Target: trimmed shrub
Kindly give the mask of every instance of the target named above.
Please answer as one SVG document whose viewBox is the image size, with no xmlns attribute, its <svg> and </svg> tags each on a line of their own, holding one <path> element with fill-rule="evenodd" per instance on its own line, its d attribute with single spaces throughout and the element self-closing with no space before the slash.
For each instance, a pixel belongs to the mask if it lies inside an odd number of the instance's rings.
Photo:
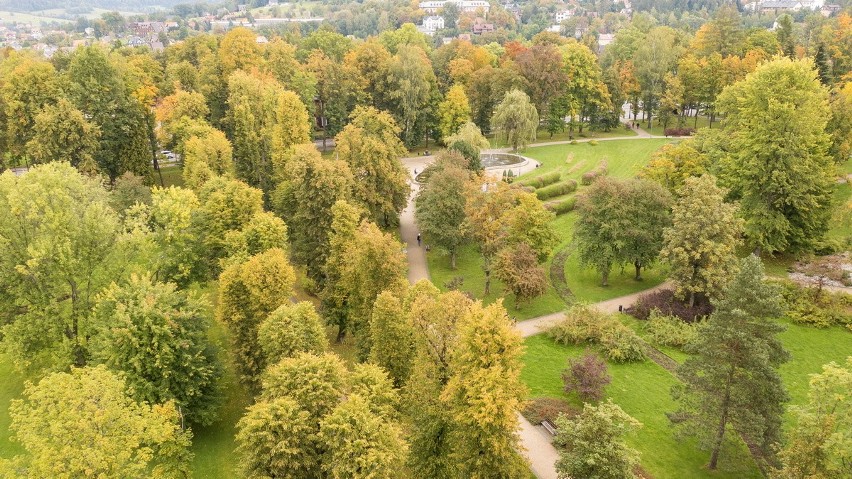
<svg viewBox="0 0 852 479">
<path fill-rule="evenodd" d="M 645 328 L 652 342 L 659 345 L 682 348 L 696 337 L 696 324 L 687 323 L 676 317 L 661 315 L 655 309 L 651 314 Z"/>
<path fill-rule="evenodd" d="M 575 145 L 578 144 L 577 140 L 571 140 L 570 143 L 571 145 Z"/>
<path fill-rule="evenodd" d="M 547 186 L 536 190 L 535 193 L 539 200 L 543 200 L 572 193 L 577 190 L 577 182 L 574 180 L 567 180 L 564 182 L 558 183 Z"/>
<path fill-rule="evenodd" d="M 541 424 L 545 419 L 553 423 L 557 418 L 563 415 L 570 417 L 576 416 L 579 412 L 577 409 L 564 400 L 555 398 L 534 398 L 527 403 L 522 411 L 523 416 L 533 424 Z"/>
<path fill-rule="evenodd" d="M 668 128 L 664 129 L 664 136 L 670 136 L 674 137 L 683 136 L 689 136 L 694 135 L 695 129 L 690 127 L 685 127 L 683 128 Z"/>
<path fill-rule="evenodd" d="M 545 205 L 550 211 L 554 212 L 557 216 L 573 211 L 576 205 L 576 197 L 572 196 L 560 202 L 555 202 L 549 203 Z"/>
<path fill-rule="evenodd" d="M 568 367 L 563 371 L 562 376 L 564 384 L 564 391 L 569 394 L 574 393 L 584 402 L 596 402 L 603 398 L 605 387 L 610 384 L 611 378 L 608 373 L 605 361 L 597 354 L 587 351 L 582 356 L 568 359 Z"/>
<path fill-rule="evenodd" d="M 643 361 L 645 358 L 645 348 L 643 342 L 634 331 L 615 319 L 610 319 L 601 329 L 600 343 L 608 359 L 618 363 L 635 362 Z"/>
<path fill-rule="evenodd" d="M 533 187 L 535 189 L 541 188 L 558 182 L 561 178 L 561 172 L 555 171 L 531 178 L 523 180 L 520 184 Z"/>
<path fill-rule="evenodd" d="M 627 310 L 629 314 L 641 320 L 648 320 L 652 311 L 656 310 L 660 315 L 667 316 L 674 316 L 686 322 L 691 323 L 709 316 L 712 312 L 713 308 L 709 301 L 703 300 L 699 301 L 691 308 L 684 302 L 678 299 L 672 290 L 665 289 L 642 295 L 632 307 Z"/>
<path fill-rule="evenodd" d="M 599 144 L 597 140 L 591 140 L 587 143 L 591 146 L 597 146 Z"/>
<path fill-rule="evenodd" d="M 581 178 L 581 183 L 584 185 L 589 185 L 595 180 L 600 177 L 605 176 L 608 172 L 608 167 L 607 160 L 603 159 L 593 170 L 583 174 Z"/>
</svg>

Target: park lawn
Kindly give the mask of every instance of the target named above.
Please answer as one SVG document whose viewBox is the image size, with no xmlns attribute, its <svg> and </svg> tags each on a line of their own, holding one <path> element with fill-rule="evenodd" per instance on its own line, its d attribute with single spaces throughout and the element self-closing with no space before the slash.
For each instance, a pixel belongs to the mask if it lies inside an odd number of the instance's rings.
<svg viewBox="0 0 852 479">
<path fill-rule="evenodd" d="M 608 169 L 608 175 L 617 178 L 630 178 L 635 176 L 639 171 L 650 159 L 652 153 L 671 141 L 667 139 L 632 139 L 628 140 L 619 140 L 601 141 L 597 145 L 593 145 L 588 142 L 581 142 L 573 145 L 568 144 L 531 147 L 521 152 L 525 156 L 541 162 L 541 167 L 521 176 L 520 179 L 535 177 L 551 171 L 559 170 L 563 172 L 563 179 L 571 178 L 580 181 L 582 174 L 595 168 L 603 159 L 607 159 Z"/>
<path fill-rule="evenodd" d="M 670 396 L 670 390 L 677 380 L 669 373 L 649 360 L 641 363 L 621 364 L 607 363 L 613 381 L 607 389 L 607 396 L 633 417 L 642 423 L 643 427 L 629 436 L 628 443 L 641 452 L 641 465 L 652 477 L 659 479 L 689 477 L 694 478 L 757 478 L 762 477 L 743 444 L 738 441 L 730 441 L 720 456 L 719 470 L 711 472 L 705 468 L 710 453 L 698 449 L 693 440 L 676 438 L 665 413 L 675 410 L 675 404 Z M 576 399 L 567 397 L 562 390 L 561 371 L 565 368 L 568 357 L 580 355 L 586 347 L 560 345 L 544 335 L 537 335 L 525 339 L 524 368 L 520 377 L 529 389 L 530 397 L 553 397 L 571 400 L 576 405 Z"/>
<path fill-rule="evenodd" d="M 810 375 L 822 372 L 822 366 L 833 361 L 840 365 L 844 365 L 847 357 L 852 356 L 852 331 L 838 326 L 823 329 L 797 323 L 787 320 L 782 320 L 787 329 L 778 335 L 784 346 L 791 354 L 791 360 L 780 367 L 780 373 L 791 398 L 790 405 L 802 405 L 806 403 L 810 379 Z M 792 416 L 788 413 L 785 418 L 785 422 L 788 426 L 792 425 Z"/>
<path fill-rule="evenodd" d="M 15 455 L 23 452 L 23 448 L 16 442 L 11 441 L 12 432 L 10 430 L 10 424 L 9 407 L 13 399 L 20 398 L 23 390 L 24 380 L 23 376 L 16 371 L 10 358 L 5 354 L 0 354 L 0 458 L 10 458 Z"/>
<path fill-rule="evenodd" d="M 560 141 L 565 141 L 573 139 L 579 140 L 588 139 L 637 136 L 637 133 L 631 129 L 620 126 L 608 131 L 597 131 L 585 129 L 581 134 L 575 128 L 572 139 L 567 128 L 552 135 L 543 127 L 538 129 L 536 139 L 531 142 L 533 144 Z M 492 148 L 501 148 L 509 146 L 504 136 L 496 137 L 498 136 L 489 133 L 488 138 Z"/>
<path fill-rule="evenodd" d="M 155 185 L 159 186 L 160 180 L 160 173 L 162 176 L 163 183 L 165 187 L 174 186 L 183 186 L 184 182 L 182 176 L 182 169 L 178 166 L 173 166 L 161 167 L 159 174 L 155 170 L 154 175 L 154 181 Z"/>
</svg>

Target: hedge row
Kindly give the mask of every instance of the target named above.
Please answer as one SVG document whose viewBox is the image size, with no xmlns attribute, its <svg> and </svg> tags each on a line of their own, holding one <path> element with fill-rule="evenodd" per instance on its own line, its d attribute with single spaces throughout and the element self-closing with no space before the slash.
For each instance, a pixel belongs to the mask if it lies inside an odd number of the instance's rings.
<svg viewBox="0 0 852 479">
<path fill-rule="evenodd" d="M 576 205 L 576 197 L 572 196 L 562 201 L 556 201 L 545 204 L 545 205 L 550 211 L 554 212 L 557 216 L 573 211 Z"/>
<path fill-rule="evenodd" d="M 559 171 L 555 171 L 531 178 L 520 182 L 522 185 L 527 186 L 533 187 L 535 189 L 541 188 L 558 182 L 561 178 L 561 174 Z"/>
<path fill-rule="evenodd" d="M 608 172 L 608 165 L 606 160 L 602 160 L 598 166 L 594 169 L 588 172 L 583 174 L 581 181 L 583 185 L 589 185 L 595 180 L 600 177 L 605 176 Z"/>
<path fill-rule="evenodd" d="M 572 193 L 577 190 L 577 182 L 574 180 L 566 180 L 566 181 L 550 185 L 536 190 L 535 193 L 539 200 L 543 200 Z"/>
<path fill-rule="evenodd" d="M 690 127 L 683 128 L 668 128 L 664 129 L 664 135 L 668 137 L 669 136 L 677 137 L 678 136 L 689 136 L 694 135 L 695 129 Z"/>
</svg>

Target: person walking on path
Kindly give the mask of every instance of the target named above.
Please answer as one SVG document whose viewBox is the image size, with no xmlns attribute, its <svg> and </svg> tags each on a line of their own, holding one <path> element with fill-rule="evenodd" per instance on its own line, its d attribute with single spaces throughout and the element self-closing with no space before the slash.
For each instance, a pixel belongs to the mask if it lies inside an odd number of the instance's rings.
<svg viewBox="0 0 852 479">
<path fill-rule="evenodd" d="M 418 246 L 421 246 L 421 235 L 419 232 L 417 235 L 417 240 Z"/>
</svg>

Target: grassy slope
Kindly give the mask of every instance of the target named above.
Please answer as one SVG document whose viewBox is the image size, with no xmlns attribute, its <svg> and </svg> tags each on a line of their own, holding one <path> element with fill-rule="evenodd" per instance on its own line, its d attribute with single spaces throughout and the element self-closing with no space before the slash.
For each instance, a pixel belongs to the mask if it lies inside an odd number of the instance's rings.
<svg viewBox="0 0 852 479">
<path fill-rule="evenodd" d="M 621 365 L 609 364 L 613 381 L 607 394 L 630 414 L 646 425 L 632 440 L 632 444 L 643 453 L 643 466 L 656 478 L 683 477 L 683 471 L 690 471 L 689 477 L 749 477 L 757 473 L 744 457 L 745 452 L 740 448 L 734 447 L 721 456 L 727 461 L 722 467 L 729 473 L 711 474 L 700 466 L 707 460 L 706 454 L 696 450 L 693 443 L 683 444 L 674 440 L 663 412 L 671 411 L 674 405 L 669 396 L 669 390 L 675 378 L 652 363 Z M 852 352 L 852 333 L 841 327 L 822 329 L 796 324 L 783 319 L 788 329 L 778 336 L 791 354 L 791 360 L 780 368 L 780 373 L 791 398 L 789 405 L 801 405 L 806 402 L 810 375 L 821 372 L 822 365 L 832 361 L 842 363 Z M 529 387 L 531 397 L 565 397 L 561 389 L 560 372 L 564 369 L 567 357 L 580 354 L 584 348 L 559 345 L 542 335 L 526 339 L 525 367 L 521 377 Z M 659 348 L 679 362 L 683 362 L 688 356 L 675 348 Z M 643 336 L 643 323 L 625 316 L 623 321 Z M 788 412 L 785 416 L 785 428 L 793 427 L 793 416 Z"/>
<path fill-rule="evenodd" d="M 730 444 L 720 458 L 719 471 L 711 472 L 704 468 L 709 454 L 696 448 L 695 443 L 689 440 L 681 440 L 675 437 L 664 413 L 676 408 L 668 392 L 676 380 L 673 376 L 652 362 L 647 362 L 622 365 L 609 363 L 609 371 L 613 380 L 606 394 L 629 414 L 641 422 L 644 426 L 631 436 L 627 442 L 640 451 L 642 467 L 656 479 L 689 477 L 694 478 L 759 478 L 760 474 L 747 454 L 744 445 Z M 522 373 L 522 379 L 529 387 L 531 397 L 566 397 L 562 391 L 561 371 L 565 368 L 567 358 L 581 354 L 585 348 L 578 346 L 567 346 L 559 345 L 543 335 L 537 335 L 526 339 L 525 367 Z"/>
</svg>

